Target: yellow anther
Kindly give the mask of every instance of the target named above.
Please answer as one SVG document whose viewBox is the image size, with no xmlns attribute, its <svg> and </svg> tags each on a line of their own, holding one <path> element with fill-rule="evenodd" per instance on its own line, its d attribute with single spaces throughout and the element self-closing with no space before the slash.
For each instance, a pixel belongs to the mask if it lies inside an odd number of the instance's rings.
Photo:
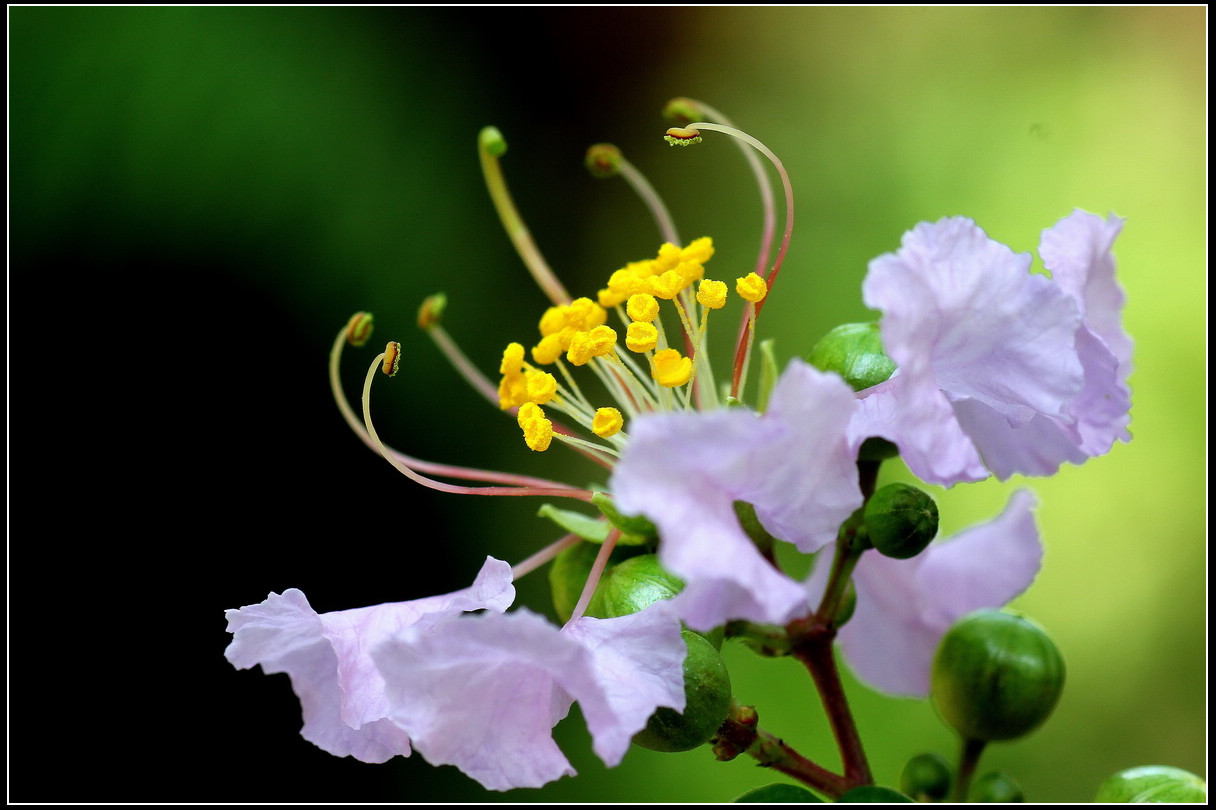
<svg viewBox="0 0 1216 810">
<path fill-rule="evenodd" d="M 577 367 L 586 364 L 592 357 L 608 355 L 613 351 L 617 336 L 615 330 L 602 325 L 588 331 L 583 331 L 576 333 L 571 341 L 567 354 L 567 360 Z"/>
<path fill-rule="evenodd" d="M 532 371 L 525 375 L 527 396 L 528 400 L 539 405 L 544 404 L 553 398 L 557 391 L 557 382 L 555 377 L 548 372 Z"/>
<path fill-rule="evenodd" d="M 661 273 L 675 268 L 681 259 L 681 248 L 671 243 L 664 243 L 659 249 L 657 257 L 655 261 L 656 272 Z"/>
<path fill-rule="evenodd" d="M 692 368 L 692 362 L 690 358 L 681 356 L 677 350 L 668 348 L 655 353 L 652 361 L 654 378 L 661 385 L 665 387 L 677 387 L 686 383 L 690 379 Z"/>
<path fill-rule="evenodd" d="M 650 323 L 658 317 L 659 311 L 658 303 L 654 296 L 648 294 L 640 293 L 629 297 L 626 308 L 626 312 L 632 320 Z"/>
<path fill-rule="evenodd" d="M 549 365 L 557 361 L 566 349 L 563 345 L 562 334 L 549 334 L 542 338 L 540 342 L 531 349 L 533 361 L 539 365 Z"/>
<path fill-rule="evenodd" d="M 585 297 L 581 297 L 572 301 L 568 308 L 568 325 L 580 330 L 588 331 L 604 324 L 607 319 L 607 311 L 596 303 Z"/>
<path fill-rule="evenodd" d="M 703 140 L 699 130 L 693 128 L 675 127 L 667 129 L 664 139 L 671 145 L 687 146 L 700 143 Z"/>
<path fill-rule="evenodd" d="M 554 306 L 548 308 L 541 318 L 539 324 L 539 331 L 542 336 L 547 336 L 561 331 L 566 325 L 566 315 L 564 307 Z"/>
<path fill-rule="evenodd" d="M 653 293 L 656 297 L 670 300 L 676 297 L 687 284 L 683 276 L 675 270 L 670 270 L 653 280 Z"/>
<path fill-rule="evenodd" d="M 602 438 L 607 438 L 619 432 L 623 425 L 623 418 L 621 413 L 618 409 L 610 407 L 598 408 L 592 420 L 592 431 Z"/>
<path fill-rule="evenodd" d="M 502 360 L 500 364 L 500 374 L 511 376 L 522 373 L 522 365 L 524 358 L 524 350 L 522 345 L 516 342 L 512 342 L 504 349 Z"/>
<path fill-rule="evenodd" d="M 389 341 L 385 348 L 382 370 L 388 376 L 394 376 L 398 371 L 400 359 L 400 342 Z"/>
<path fill-rule="evenodd" d="M 602 307 L 611 308 L 625 302 L 627 296 L 621 293 L 616 292 L 609 288 L 603 288 L 597 292 L 597 301 Z"/>
<path fill-rule="evenodd" d="M 692 261 L 681 261 L 673 271 L 680 275 L 686 286 L 701 279 L 704 275 L 704 267 L 700 262 Z"/>
<path fill-rule="evenodd" d="M 357 312 L 349 319 L 346 329 L 346 339 L 351 346 L 362 347 L 370 337 L 373 327 L 373 317 L 371 313 L 365 312 Z"/>
<path fill-rule="evenodd" d="M 523 431 L 526 444 L 531 449 L 538 452 L 548 449 L 552 439 L 553 431 L 551 421 L 546 418 L 542 409 L 534 403 L 528 402 L 520 406 L 517 416 L 517 422 Z"/>
<path fill-rule="evenodd" d="M 504 410 L 519 406 L 527 401 L 527 383 L 523 374 L 505 375 L 501 380 L 498 389 L 500 408 Z"/>
<path fill-rule="evenodd" d="M 727 296 L 727 285 L 723 282 L 714 280 L 702 279 L 698 287 L 697 300 L 702 306 L 711 309 L 722 308 L 725 304 Z"/>
<path fill-rule="evenodd" d="M 757 303 L 764 299 L 768 291 L 767 282 L 754 272 L 745 277 L 737 279 L 736 288 L 737 293 L 748 302 Z"/>
<path fill-rule="evenodd" d="M 693 241 L 681 251 L 681 256 L 682 260 L 703 264 L 711 258 L 714 253 L 714 249 L 711 237 L 702 237 Z"/>
<path fill-rule="evenodd" d="M 657 329 L 652 323 L 635 321 L 628 326 L 626 334 L 626 345 L 629 350 L 638 353 L 650 351 L 657 345 L 658 335 Z"/>
</svg>

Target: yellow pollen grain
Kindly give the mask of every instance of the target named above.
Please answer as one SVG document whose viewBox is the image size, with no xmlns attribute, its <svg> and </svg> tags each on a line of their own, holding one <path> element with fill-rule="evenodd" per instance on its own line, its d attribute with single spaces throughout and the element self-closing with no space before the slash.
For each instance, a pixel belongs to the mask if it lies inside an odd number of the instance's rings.
<svg viewBox="0 0 1216 810">
<path fill-rule="evenodd" d="M 527 396 L 530 401 L 540 405 L 550 401 L 557 393 L 557 382 L 555 377 L 547 372 L 532 371 L 526 375 L 526 386 Z"/>
<path fill-rule="evenodd" d="M 752 303 L 757 303 L 763 300 L 767 293 L 767 285 L 764 279 L 763 279 L 754 272 L 745 277 L 737 279 L 736 288 L 737 293 L 745 300 Z"/>
<path fill-rule="evenodd" d="M 542 409 L 534 403 L 528 402 L 520 406 L 517 416 L 517 422 L 523 431 L 525 442 L 530 449 L 539 452 L 547 450 L 551 442 L 553 433 L 551 421 L 546 418 Z"/>
<path fill-rule="evenodd" d="M 598 408 L 592 420 L 592 431 L 601 438 L 607 438 L 619 432 L 623 425 L 623 418 L 621 413 L 618 409 L 610 407 Z"/>
<path fill-rule="evenodd" d="M 522 373 L 522 365 L 524 357 L 524 350 L 522 344 L 511 342 L 504 350 L 499 372 L 504 375 L 512 375 Z"/>
</svg>

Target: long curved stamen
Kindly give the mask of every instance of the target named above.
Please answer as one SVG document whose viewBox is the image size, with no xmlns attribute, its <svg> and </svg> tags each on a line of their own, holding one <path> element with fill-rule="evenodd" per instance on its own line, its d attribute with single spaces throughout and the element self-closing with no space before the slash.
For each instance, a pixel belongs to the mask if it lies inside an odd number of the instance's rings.
<svg viewBox="0 0 1216 810">
<path fill-rule="evenodd" d="M 481 130 L 478 140 L 478 149 L 484 177 L 489 193 L 506 231 L 532 276 L 555 305 L 569 304 L 572 299 L 545 261 L 510 196 L 498 159 L 506 150 L 506 143 L 500 131 L 489 125 Z"/>
<path fill-rule="evenodd" d="M 580 596 L 571 614 L 569 622 L 575 621 L 583 616 L 607 565 L 608 560 L 621 534 L 620 529 L 613 528 L 603 543 L 597 555 Z"/>
<path fill-rule="evenodd" d="M 771 182 L 756 153 L 747 143 L 736 140 L 736 145 L 740 150 L 756 178 L 761 198 L 763 211 L 763 224 L 761 242 L 754 271 L 763 278 L 767 275 L 769 258 L 775 231 L 775 203 Z M 680 96 L 668 102 L 664 109 L 664 116 L 681 126 L 687 126 L 700 118 L 734 128 L 735 124 L 718 110 L 698 100 Z"/>
<path fill-rule="evenodd" d="M 759 140 L 736 128 L 709 122 L 694 122 L 685 127 L 669 129 L 666 137 L 669 143 L 685 145 L 700 142 L 700 130 L 720 132 L 747 143 L 768 158 L 778 172 L 784 188 L 786 213 L 785 228 L 777 255 L 767 276 L 756 274 L 767 281 L 767 290 L 771 291 L 787 252 L 792 234 L 794 210 L 792 186 L 784 166 L 778 157 Z M 767 293 L 762 299 L 746 309 L 742 318 L 737 339 L 731 393 L 732 397 L 738 398 L 751 344 L 748 333 L 753 329 L 764 302 L 767 298 Z"/>
<path fill-rule="evenodd" d="M 621 154 L 619 148 L 612 144 L 602 143 L 590 146 L 586 154 L 585 164 L 592 175 L 598 178 L 606 178 L 619 174 L 641 198 L 654 217 L 663 240 L 675 244 L 681 244 L 674 221 L 667 208 L 653 186 L 641 172 Z"/>
</svg>

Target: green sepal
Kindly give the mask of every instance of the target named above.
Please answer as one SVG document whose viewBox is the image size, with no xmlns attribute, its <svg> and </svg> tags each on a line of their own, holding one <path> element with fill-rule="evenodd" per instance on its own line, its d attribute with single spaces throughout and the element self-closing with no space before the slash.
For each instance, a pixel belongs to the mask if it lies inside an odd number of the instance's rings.
<svg viewBox="0 0 1216 810">
<path fill-rule="evenodd" d="M 891 788 L 879 786 L 861 786 L 848 791 L 836 800 L 837 803 L 913 803 L 913 799 Z"/>
<path fill-rule="evenodd" d="M 823 803 L 823 799 L 805 788 L 794 785 L 776 783 L 750 790 L 733 800 L 733 803 Z"/>
<path fill-rule="evenodd" d="M 741 527 L 763 555 L 771 553 L 775 539 L 761 523 L 757 516 L 753 505 L 745 501 L 733 501 L 733 507 Z"/>
<path fill-rule="evenodd" d="M 766 410 L 769 397 L 779 377 L 779 368 L 773 348 L 774 342 L 771 338 L 760 342 L 758 347 L 760 360 L 759 392 L 757 402 L 757 410 L 762 413 Z"/>
<path fill-rule="evenodd" d="M 658 531 L 652 522 L 642 515 L 632 516 L 625 516 L 618 511 L 611 496 L 602 492 L 595 492 L 591 499 L 591 503 L 596 506 L 610 523 L 623 533 L 618 543 L 628 545 L 641 545 L 658 538 Z"/>
</svg>

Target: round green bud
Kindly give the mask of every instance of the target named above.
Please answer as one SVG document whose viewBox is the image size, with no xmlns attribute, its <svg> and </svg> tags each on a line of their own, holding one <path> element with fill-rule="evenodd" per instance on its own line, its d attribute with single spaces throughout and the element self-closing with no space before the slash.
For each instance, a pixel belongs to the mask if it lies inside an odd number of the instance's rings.
<svg viewBox="0 0 1216 810">
<path fill-rule="evenodd" d="M 1206 783 L 1202 778 L 1182 769 L 1166 766 L 1142 766 L 1123 770 L 1113 775 L 1102 783 L 1094 800 L 1095 803 L 1207 803 Z"/>
<path fill-rule="evenodd" d="M 1042 628 L 1025 618 L 1011 613 L 988 609 L 971 613 L 959 620 L 944 636 L 933 659 L 931 674 L 931 698 L 940 715 L 966 739 L 982 741 L 1011 740 L 1027 734 L 1045 721 L 1055 707 L 1063 687 L 1065 672 L 1064 661 L 1056 645 Z"/>
<path fill-rule="evenodd" d="M 644 554 L 627 559 L 605 571 L 587 608 L 587 615 L 599 618 L 613 618 L 639 612 L 653 603 L 676 595 L 683 587 L 683 582 L 662 568 L 655 554 Z"/>
<path fill-rule="evenodd" d="M 709 741 L 716 733 L 729 712 L 732 691 L 729 674 L 720 655 L 713 645 L 702 636 L 690 630 L 683 630 L 682 635 L 688 650 L 683 667 L 687 706 L 682 714 L 662 706 L 650 717 L 645 728 L 633 736 L 633 742 L 641 747 L 662 752 L 677 752 L 691 750 Z"/>
<path fill-rule="evenodd" d="M 895 370 L 896 365 L 884 352 L 877 322 L 844 324 L 836 327 L 816 343 L 807 356 L 807 361 L 821 371 L 835 371 L 856 391 L 864 390 L 887 380 Z"/>
<path fill-rule="evenodd" d="M 875 549 L 885 556 L 900 559 L 907 559 L 915 556 L 925 549 L 936 535 L 938 528 L 938 512 L 936 504 L 928 494 L 917 488 L 901 483 L 893 483 L 880 488 L 867 502 L 864 511 L 864 518 L 869 540 Z"/>
<path fill-rule="evenodd" d="M 1003 770 L 984 774 L 973 782 L 969 792 L 969 801 L 977 803 L 1021 803 L 1025 801 L 1023 790 L 1016 780 Z"/>
<path fill-rule="evenodd" d="M 900 791 L 920 802 L 933 802 L 943 800 L 949 793 L 953 779 L 953 772 L 945 758 L 938 754 L 927 752 L 916 755 L 905 764 L 900 777 Z"/>
</svg>

